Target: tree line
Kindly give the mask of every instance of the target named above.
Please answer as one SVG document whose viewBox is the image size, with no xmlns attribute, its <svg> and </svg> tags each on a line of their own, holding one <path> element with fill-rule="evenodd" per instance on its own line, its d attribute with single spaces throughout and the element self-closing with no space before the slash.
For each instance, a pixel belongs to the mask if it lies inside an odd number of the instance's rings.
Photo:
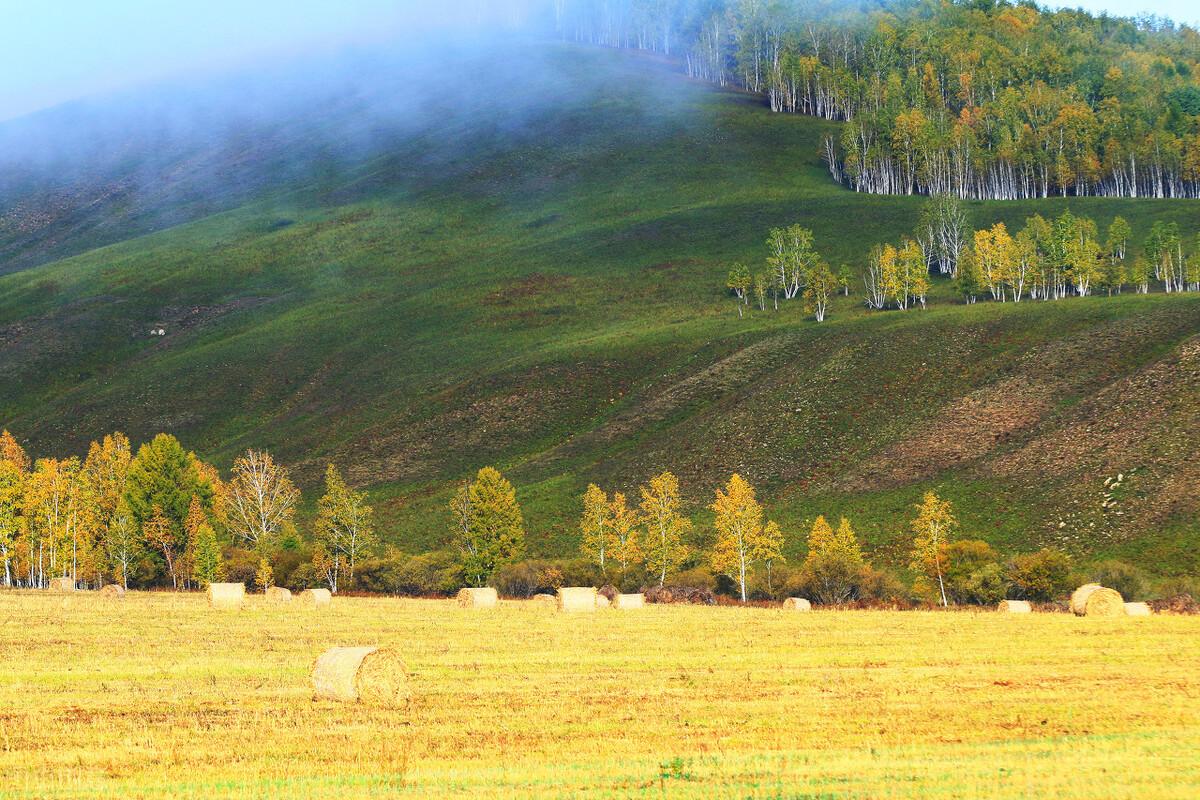
<svg viewBox="0 0 1200 800">
<path fill-rule="evenodd" d="M 298 539 L 294 518 L 302 497 L 286 470 L 266 452 L 250 450 L 235 460 L 227 478 L 167 434 L 160 434 L 134 451 L 127 436 L 117 432 L 91 444 L 85 458 L 32 458 L 7 430 L 0 433 L 0 552 L 3 586 L 41 588 L 56 578 L 67 578 L 80 587 L 97 587 L 110 582 L 129 587 L 201 588 L 222 578 L 237 564 L 252 565 L 250 574 L 263 589 L 272 582 L 271 556 Z M 324 493 L 317 505 L 311 566 L 335 591 L 340 580 L 353 580 L 355 567 L 374 542 L 373 514 L 364 494 L 351 489 L 335 466 L 328 465 Z"/>
<path fill-rule="evenodd" d="M 865 304 L 873 309 L 925 307 L 933 273 L 950 277 L 965 302 L 972 303 L 985 296 L 999 302 L 1044 301 L 1104 293 L 1111 296 L 1127 290 L 1145 295 L 1154 290 L 1172 293 L 1200 291 L 1200 234 L 1186 235 L 1175 222 L 1156 221 L 1140 241 L 1129 222 L 1117 215 L 1103 231 L 1094 220 L 1067 210 L 1053 220 L 1034 214 L 1014 233 L 1001 221 L 988 228 L 972 230 L 961 200 L 945 195 L 928 199 L 914 235 L 872 248 L 861 273 Z M 835 276 L 818 253 L 812 231 L 796 225 L 771 230 L 763 268 L 756 273 L 736 262 L 727 275 L 726 286 L 737 304 L 739 317 L 752 302 L 764 312 L 770 302 L 777 311 L 780 298 L 804 297 L 805 309 L 819 322 L 825 321 L 831 297 L 838 291 L 848 294 L 854 270 L 844 265 Z"/>
<path fill-rule="evenodd" d="M 822 604 L 842 604 L 858 600 L 897 600 L 913 595 L 944 606 L 954 603 L 991 603 L 1007 597 L 1048 601 L 1064 595 L 1073 580 L 1070 557 L 1051 549 L 1016 556 L 1005 563 L 986 542 L 959 538 L 959 523 L 949 502 L 926 491 L 910 520 L 910 567 L 916 577 L 910 591 L 893 576 L 870 565 L 851 522 L 843 516 L 835 529 L 823 516 L 816 516 L 806 536 L 804 556 L 796 569 L 788 569 L 785 552 L 794 549 L 784 528 L 768 517 L 752 485 L 739 474 L 732 474 L 725 485 L 716 488 L 705 510 L 711 513 L 711 531 L 698 531 L 685 507 L 678 478 L 667 470 L 639 486 L 636 506 L 619 490 L 609 494 L 593 482 L 582 495 L 578 527 L 579 553 L 592 569 L 590 578 L 622 590 L 706 582 L 698 573 L 707 569 L 724 580 L 742 603 L 756 597 L 800 594 Z M 458 492 L 451 504 L 457 544 L 464 559 L 464 576 L 474 587 L 498 583 L 512 594 L 555 589 L 565 581 L 561 568 L 545 563 L 531 570 L 524 561 L 525 528 L 514 488 L 497 470 L 488 466 Z"/>
<path fill-rule="evenodd" d="M 637 502 L 590 483 L 581 498 L 577 532 L 580 566 L 527 559 L 525 520 L 513 485 L 494 467 L 485 467 L 456 491 L 447 507 L 452 550 L 407 556 L 391 548 L 382 553 L 366 493 L 352 489 L 335 466 L 329 464 L 308 537 L 300 537 L 295 517 L 302 497 L 285 468 L 264 451 L 249 450 L 234 461 L 226 477 L 170 436 L 162 433 L 133 451 L 128 438 L 116 432 L 91 445 L 85 458 L 32 458 L 7 430 L 0 432 L 0 557 L 5 587 L 41 588 L 57 577 L 87 588 L 116 582 L 124 587 L 194 589 L 225 578 L 270 587 L 280 566 L 293 589 L 323 584 L 335 591 L 346 588 L 423 594 L 452 592 L 463 586 L 497 585 L 512 595 L 551 590 L 569 582 L 602 583 L 629 590 L 697 584 L 707 590 L 717 576 L 739 600 L 800 595 L 828 605 L 859 601 L 906 601 L 914 596 L 938 604 L 993 602 L 1003 597 L 1051 601 L 1079 579 L 1063 552 L 1044 550 L 1003 560 L 986 542 L 959 538 L 959 525 L 949 501 L 927 492 L 908 521 L 913 586 L 905 587 L 894 575 L 869 563 L 850 520 L 841 518 L 836 528 L 819 515 L 808 528 L 803 557 L 792 567 L 785 554 L 798 549 L 789 531 L 768 516 L 752 485 L 737 473 L 712 493 L 709 525 L 695 526 L 675 475 L 666 470 L 639 485 Z M 1113 585 L 1142 580 L 1132 568 L 1117 564 L 1103 577 Z"/>
<path fill-rule="evenodd" d="M 610 46 L 638 48 L 682 57 L 689 76 L 761 93 L 773 111 L 811 115 L 847 123 L 840 136 L 827 139 L 823 153 L 833 177 L 858 191 L 885 194 L 946 194 L 973 199 L 1028 199 L 1052 196 L 1200 197 L 1200 33 L 1154 17 L 1125 19 L 995 0 L 840 3 L 829 0 L 617 0 L 555 0 L 554 23 L 561 36 Z"/>
</svg>

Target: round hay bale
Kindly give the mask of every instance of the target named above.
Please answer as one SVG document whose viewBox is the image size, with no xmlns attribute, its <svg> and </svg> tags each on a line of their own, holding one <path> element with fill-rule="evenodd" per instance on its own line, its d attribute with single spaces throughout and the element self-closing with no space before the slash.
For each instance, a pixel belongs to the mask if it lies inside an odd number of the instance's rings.
<svg viewBox="0 0 1200 800">
<path fill-rule="evenodd" d="M 597 599 L 598 595 L 596 587 L 564 587 L 557 590 L 557 607 L 559 612 L 593 612 L 598 608 Z"/>
<path fill-rule="evenodd" d="M 102 587 L 98 593 L 101 597 L 123 598 L 125 597 L 126 591 L 120 584 L 107 584 Z"/>
<path fill-rule="evenodd" d="M 497 607 L 499 602 L 498 594 L 495 588 L 488 587 L 480 588 L 464 588 L 459 591 L 456 598 L 458 606 L 465 608 L 488 609 Z"/>
<path fill-rule="evenodd" d="M 370 647 L 332 647 L 316 659 L 312 671 L 314 698 L 353 703 L 382 708 L 405 708 L 411 696 L 404 663 L 396 652 L 388 648 Z"/>
<path fill-rule="evenodd" d="M 1098 584 L 1093 583 L 1081 586 L 1072 594 L 1070 604 L 1072 612 L 1078 616 L 1121 616 L 1125 614 L 1123 597 L 1114 590 L 1103 587 Z"/>
<path fill-rule="evenodd" d="M 538 594 L 529 599 L 533 602 L 540 605 L 557 606 L 557 599 L 554 595 L 548 594 Z"/>
<path fill-rule="evenodd" d="M 1123 604 L 1126 616 L 1151 616 L 1153 612 L 1149 604 L 1144 602 L 1128 602 Z"/>
<path fill-rule="evenodd" d="M 606 609 L 611 607 L 612 602 L 608 597 L 603 594 L 597 593 L 596 598 L 596 607 L 599 609 Z"/>
<path fill-rule="evenodd" d="M 266 602 L 274 604 L 283 604 L 290 603 L 293 599 L 292 592 L 287 588 L 276 586 L 272 586 L 267 588 L 264 594 Z"/>
<path fill-rule="evenodd" d="M 332 597 L 330 590 L 323 588 L 316 588 L 314 589 L 308 589 L 300 593 L 299 600 L 304 603 L 317 607 L 322 607 L 331 605 Z"/>
<path fill-rule="evenodd" d="M 207 590 L 207 595 L 210 607 L 218 609 L 237 609 L 241 607 L 245 596 L 245 587 L 243 583 L 210 583 Z"/>
<path fill-rule="evenodd" d="M 69 577 L 58 577 L 50 580 L 47 587 L 50 592 L 58 593 L 65 592 L 72 592 L 76 591 L 76 585 L 74 580 Z"/>
<path fill-rule="evenodd" d="M 806 612 L 811 611 L 811 605 L 810 601 L 804 598 L 794 597 L 789 597 L 783 601 L 783 608 L 798 611 Z"/>
<path fill-rule="evenodd" d="M 613 600 L 612 604 L 615 609 L 625 610 L 632 609 L 640 609 L 644 608 L 646 603 L 644 594 L 636 593 L 634 594 L 618 594 Z"/>
<path fill-rule="evenodd" d="M 1032 613 L 1032 606 L 1030 602 L 1017 600 L 1004 600 L 999 603 L 998 611 L 1002 613 L 1017 613 L 1019 614 Z"/>
</svg>

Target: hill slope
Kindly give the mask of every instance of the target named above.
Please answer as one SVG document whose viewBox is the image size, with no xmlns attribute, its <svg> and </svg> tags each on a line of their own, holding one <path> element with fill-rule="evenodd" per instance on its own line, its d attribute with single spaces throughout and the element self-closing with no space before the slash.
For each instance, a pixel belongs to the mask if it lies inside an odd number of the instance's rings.
<svg viewBox="0 0 1200 800">
<path fill-rule="evenodd" d="M 0 279 L 0 419 L 41 454 L 75 451 L 112 428 L 139 440 L 166 429 L 220 465 L 248 446 L 271 448 L 312 488 L 329 459 L 374 491 L 386 539 L 412 551 L 446 539 L 445 504 L 456 482 L 482 464 L 496 463 L 519 485 L 535 552 L 572 552 L 577 498 L 589 480 L 630 492 L 656 470 L 674 469 L 698 509 L 733 469 L 747 474 L 801 546 L 800 525 L 815 512 L 850 515 L 881 559 L 897 561 L 912 501 L 932 485 L 957 502 L 967 532 L 1011 549 L 1052 542 L 1088 554 L 1118 554 L 1170 573 L 1200 567 L 1186 540 L 1195 534 L 1200 477 L 1200 296 L 1091 298 L 1050 303 L 956 305 L 940 284 L 929 310 L 867 314 L 855 296 L 839 298 L 825 326 L 808 321 L 796 304 L 739 319 L 722 289 L 729 262 L 761 263 L 768 228 L 796 221 L 811 228 L 830 262 L 859 264 L 871 246 L 912 230 L 922 201 L 852 194 L 832 183 L 817 154 L 830 123 L 769 113 L 755 97 L 687 81 L 668 64 L 616 52 L 544 44 L 534 78 L 429 106 L 432 112 L 353 151 L 268 182 L 221 213 L 93 250 L 94 224 L 43 229 L 16 271 Z M 1196 228 L 1197 206 L 1185 201 L 1085 200 L 973 204 L 975 226 L 1073 209 L 1105 225 L 1117 212 L 1131 219 L 1139 239 L 1157 218 Z M 310 129 L 343 131 L 354 108 L 325 108 Z M 1125 474 L 1114 504 L 1105 504 L 1105 478 Z M 184 203 L 166 184 L 160 212 Z M 38 264 L 71 246 L 86 253 Z M 249 154 L 247 168 L 260 174 L 269 164 Z"/>
</svg>

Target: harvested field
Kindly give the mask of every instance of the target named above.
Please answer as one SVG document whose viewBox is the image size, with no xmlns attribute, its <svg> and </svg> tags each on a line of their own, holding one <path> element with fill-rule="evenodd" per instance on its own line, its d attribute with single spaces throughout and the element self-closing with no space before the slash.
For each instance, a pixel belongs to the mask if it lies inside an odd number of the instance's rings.
<svg viewBox="0 0 1200 800">
<path fill-rule="evenodd" d="M 9 798 L 443 797 L 720 798 L 830 797 L 1193 798 L 1200 783 L 1200 734 L 1199 617 L 1090 619 L 1064 614 L 848 611 L 802 614 L 771 608 L 650 605 L 638 614 L 547 615 L 533 604 L 505 603 L 489 614 L 464 613 L 451 601 L 342 597 L 323 615 L 297 615 L 286 606 L 254 605 L 239 615 L 213 615 L 202 595 L 130 592 L 124 603 L 77 602 L 68 607 L 42 592 L 1 593 L 0 652 L 21 654 L 0 661 L 2 797 Z M 363 641 L 402 651 L 413 699 L 404 711 L 312 700 L 312 661 L 329 647 Z"/>
</svg>

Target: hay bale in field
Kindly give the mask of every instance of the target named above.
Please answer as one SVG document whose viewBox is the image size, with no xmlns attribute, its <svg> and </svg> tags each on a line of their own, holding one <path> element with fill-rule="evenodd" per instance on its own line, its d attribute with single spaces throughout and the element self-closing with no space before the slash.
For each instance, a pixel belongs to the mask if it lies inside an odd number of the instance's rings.
<svg viewBox="0 0 1200 800">
<path fill-rule="evenodd" d="M 47 587 L 50 592 L 60 593 L 61 592 L 72 592 L 76 591 L 76 585 L 74 580 L 69 577 L 58 577 L 50 580 Z"/>
<path fill-rule="evenodd" d="M 999 603 L 998 611 L 1002 613 L 1017 613 L 1019 614 L 1032 613 L 1032 606 L 1030 602 L 1017 600 L 1004 600 Z"/>
<path fill-rule="evenodd" d="M 404 664 L 398 654 L 389 648 L 369 647 L 332 647 L 316 659 L 312 671 L 314 698 L 353 703 L 384 708 L 402 708 L 407 705 L 411 696 Z"/>
<path fill-rule="evenodd" d="M 1144 602 L 1128 602 L 1123 604 L 1126 616 L 1151 616 L 1153 612 L 1149 604 Z"/>
<path fill-rule="evenodd" d="M 322 607 L 331 605 L 332 597 L 330 590 L 323 588 L 316 588 L 314 589 L 308 589 L 300 593 L 299 598 L 300 602 L 317 607 Z"/>
<path fill-rule="evenodd" d="M 1125 614 L 1123 597 L 1114 590 L 1103 587 L 1099 584 L 1091 583 L 1080 587 L 1072 594 L 1070 604 L 1072 612 L 1078 616 L 1121 616 Z"/>
<path fill-rule="evenodd" d="M 285 604 L 290 603 L 293 599 L 292 592 L 287 588 L 276 586 L 271 586 L 266 589 L 264 596 L 266 602 L 274 604 Z"/>
<path fill-rule="evenodd" d="M 612 601 L 605 595 L 597 593 L 596 598 L 596 607 L 599 609 L 606 609 L 611 607 Z"/>
<path fill-rule="evenodd" d="M 804 598 L 794 597 L 790 597 L 783 601 L 783 608 L 793 610 L 806 612 L 811 610 L 811 605 L 810 601 Z"/>
<path fill-rule="evenodd" d="M 121 598 L 125 597 L 126 591 L 120 584 L 106 584 L 98 592 L 99 595 L 104 597 Z"/>
<path fill-rule="evenodd" d="M 236 609 L 241 607 L 245 596 L 245 585 L 241 583 L 210 583 L 207 590 L 207 595 L 210 607 L 221 609 Z"/>
<path fill-rule="evenodd" d="M 462 588 L 457 595 L 457 604 L 464 608 L 488 609 L 497 607 L 499 602 L 497 590 L 491 587 L 484 587 L 480 588 Z"/>
<path fill-rule="evenodd" d="M 537 594 L 529 599 L 533 602 L 541 605 L 556 606 L 557 604 L 557 599 L 555 595 L 547 594 Z"/>
<path fill-rule="evenodd" d="M 618 594 L 613 600 L 612 604 L 615 609 L 625 610 L 632 609 L 641 609 L 645 607 L 645 598 L 644 594 L 638 593 L 632 594 Z"/>
<path fill-rule="evenodd" d="M 597 599 L 598 595 L 595 587 L 564 587 L 557 590 L 557 607 L 560 612 L 589 612 L 594 611 L 598 608 Z"/>
</svg>

